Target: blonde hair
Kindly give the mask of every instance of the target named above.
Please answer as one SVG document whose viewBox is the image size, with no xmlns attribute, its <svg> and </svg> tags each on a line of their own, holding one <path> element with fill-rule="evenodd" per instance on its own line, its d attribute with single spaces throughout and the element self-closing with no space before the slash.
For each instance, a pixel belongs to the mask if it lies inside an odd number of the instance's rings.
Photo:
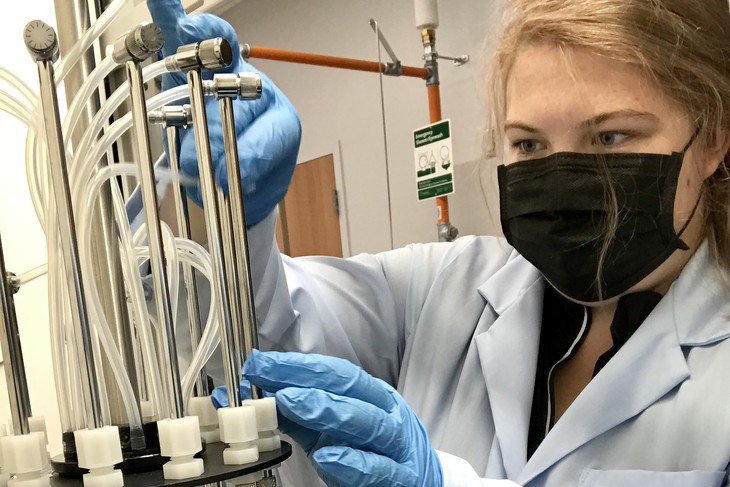
<svg viewBox="0 0 730 487">
<path fill-rule="evenodd" d="M 511 17 L 497 45 L 489 75 L 493 141 L 502 141 L 503 135 L 506 81 L 521 45 L 542 42 L 554 43 L 561 48 L 586 48 L 599 55 L 640 67 L 673 99 L 681 105 L 695 122 L 699 132 L 696 144 L 702 148 L 713 147 L 718 141 L 718 135 L 730 128 L 730 13 L 727 0 L 508 0 Z M 705 184 L 705 232 L 717 261 L 723 269 L 730 270 L 730 152 Z M 618 223 L 618 215 L 609 191 L 609 215 L 607 243 Z"/>
</svg>

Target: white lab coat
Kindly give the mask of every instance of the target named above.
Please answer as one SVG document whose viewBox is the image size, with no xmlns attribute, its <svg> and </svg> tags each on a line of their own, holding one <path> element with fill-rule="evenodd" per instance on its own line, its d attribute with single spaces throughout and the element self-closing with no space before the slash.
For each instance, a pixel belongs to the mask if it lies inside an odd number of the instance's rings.
<svg viewBox="0 0 730 487">
<path fill-rule="evenodd" d="M 442 462 L 446 486 L 480 486 L 517 485 L 533 487 L 721 487 L 727 482 L 730 447 L 730 296 L 704 244 L 647 320 L 583 391 L 556 424 L 529 461 L 525 458 L 540 331 L 544 281 L 539 272 L 502 239 L 487 237 L 464 237 L 452 243 L 414 245 L 377 255 L 360 255 L 346 260 L 322 257 L 293 259 L 280 255 L 274 240 L 275 214 L 249 231 L 262 350 L 315 352 L 346 358 L 395 386 L 425 425 Z M 285 464 L 282 485 L 318 485 L 315 474 L 302 455 Z"/>
</svg>

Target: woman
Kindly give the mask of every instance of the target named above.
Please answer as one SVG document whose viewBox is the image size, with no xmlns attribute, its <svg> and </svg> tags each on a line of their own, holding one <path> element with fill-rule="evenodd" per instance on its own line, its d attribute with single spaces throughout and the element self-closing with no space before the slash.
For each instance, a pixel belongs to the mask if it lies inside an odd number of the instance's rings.
<svg viewBox="0 0 730 487">
<path fill-rule="evenodd" d="M 729 186 L 730 107 L 730 16 L 726 0 L 512 0 L 513 15 L 497 49 L 491 79 L 497 148 L 503 147 L 499 172 L 502 225 L 507 239 L 466 237 L 450 244 L 414 245 L 390 252 L 347 259 L 281 257 L 274 241 L 275 207 L 290 180 L 300 136 L 298 120 L 288 101 L 266 77 L 264 99 L 240 110 L 239 142 L 248 203 L 262 349 L 304 353 L 256 352 L 246 364 L 243 375 L 277 397 L 283 430 L 298 442 L 328 485 L 398 486 L 720 486 L 726 484 L 730 450 L 730 334 L 727 276 L 730 261 Z M 177 0 L 147 0 L 154 19 L 164 28 L 168 48 L 215 35 L 236 38 L 229 25 L 208 15 L 186 18 Z M 197 173 L 191 133 L 183 139 L 183 166 Z M 233 70 L 253 70 L 239 58 Z"/>
</svg>

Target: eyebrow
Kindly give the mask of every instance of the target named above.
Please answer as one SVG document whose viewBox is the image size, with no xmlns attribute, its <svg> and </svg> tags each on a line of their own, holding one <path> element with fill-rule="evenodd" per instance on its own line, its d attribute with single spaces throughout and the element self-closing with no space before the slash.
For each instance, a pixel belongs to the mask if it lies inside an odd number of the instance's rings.
<svg viewBox="0 0 730 487">
<path fill-rule="evenodd" d="M 651 112 L 643 112 L 630 109 L 624 109 L 615 111 L 602 113 L 587 120 L 580 123 L 579 126 L 583 128 L 599 125 L 607 121 L 618 118 L 631 118 L 644 119 L 650 121 L 658 122 L 659 118 Z M 531 133 L 540 133 L 540 130 L 525 123 L 519 122 L 508 122 L 505 126 L 505 131 L 509 129 L 519 129 Z"/>
</svg>

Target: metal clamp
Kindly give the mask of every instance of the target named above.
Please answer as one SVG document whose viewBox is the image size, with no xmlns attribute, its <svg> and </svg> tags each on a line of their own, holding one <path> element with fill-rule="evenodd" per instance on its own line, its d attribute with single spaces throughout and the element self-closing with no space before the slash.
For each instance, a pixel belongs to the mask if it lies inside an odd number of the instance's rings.
<svg viewBox="0 0 730 487">
<path fill-rule="evenodd" d="M 147 59 L 154 54 L 160 51 L 164 45 L 164 40 L 162 31 L 155 23 L 144 22 L 131 30 L 117 40 L 113 46 L 112 57 L 114 61 L 120 64 L 125 62 L 132 61 L 139 63 Z"/>
<path fill-rule="evenodd" d="M 221 37 L 202 41 L 198 43 L 186 45 L 179 47 L 175 55 L 166 58 L 165 63 L 167 70 L 171 72 L 178 71 L 187 72 L 201 69 L 212 70 L 217 70 L 222 69 L 231 65 L 233 61 L 233 53 L 230 43 L 225 39 Z"/>
<path fill-rule="evenodd" d="M 465 54 L 457 57 L 453 57 L 442 55 L 435 51 L 434 51 L 428 55 L 424 55 L 422 58 L 427 61 L 433 59 L 443 59 L 452 61 L 454 65 L 458 67 L 462 66 L 466 64 L 470 61 L 470 56 Z"/>
<path fill-rule="evenodd" d="M 252 73 L 241 73 L 239 74 L 216 74 L 213 80 L 208 80 L 203 82 L 203 88 L 205 96 L 210 96 L 215 97 L 218 101 L 222 98 L 227 98 L 247 100 L 255 100 L 261 98 L 262 94 L 262 79 L 258 74 Z"/>
<path fill-rule="evenodd" d="M 438 224 L 438 236 L 440 242 L 452 242 L 458 237 L 459 233 L 458 227 L 453 226 L 450 222 Z"/>
<path fill-rule="evenodd" d="M 171 127 L 176 127 L 189 128 L 193 123 L 193 119 L 191 107 L 188 103 L 184 105 L 172 105 L 164 106 L 159 109 L 150 111 L 148 115 L 148 119 L 149 123 L 161 125 L 166 128 Z"/>
</svg>

